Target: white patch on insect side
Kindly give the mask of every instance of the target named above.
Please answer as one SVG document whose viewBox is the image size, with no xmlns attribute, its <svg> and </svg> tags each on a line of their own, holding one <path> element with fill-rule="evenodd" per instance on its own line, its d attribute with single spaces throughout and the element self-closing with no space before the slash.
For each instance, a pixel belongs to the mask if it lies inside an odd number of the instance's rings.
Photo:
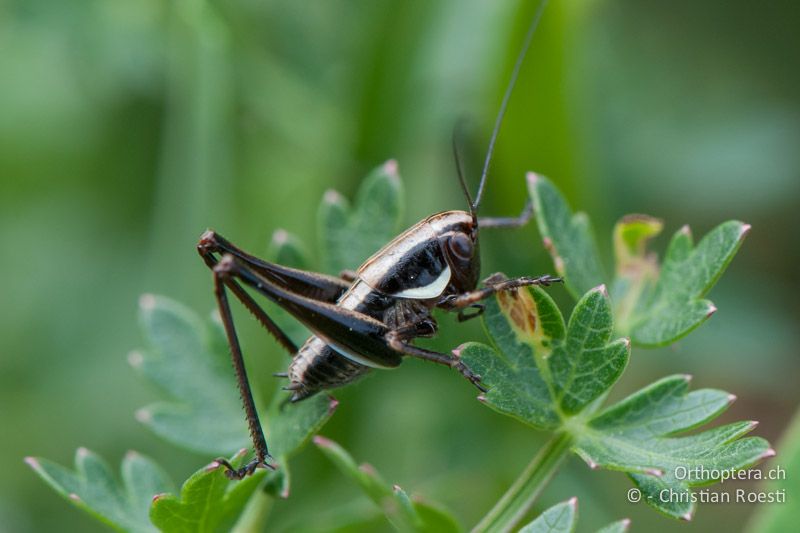
<svg viewBox="0 0 800 533">
<path fill-rule="evenodd" d="M 407 289 L 393 295 L 398 298 L 417 299 L 428 299 L 438 297 L 446 289 L 451 277 L 451 271 L 449 266 L 445 267 L 436 280 L 425 286 Z"/>
</svg>

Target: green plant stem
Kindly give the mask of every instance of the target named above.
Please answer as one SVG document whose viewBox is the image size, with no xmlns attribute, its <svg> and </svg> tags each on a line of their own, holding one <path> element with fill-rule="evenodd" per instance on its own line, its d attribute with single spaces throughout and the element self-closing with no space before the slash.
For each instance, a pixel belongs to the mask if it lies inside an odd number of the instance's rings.
<svg viewBox="0 0 800 533">
<path fill-rule="evenodd" d="M 268 516 L 272 508 L 274 501 L 273 497 L 263 490 L 259 489 L 253 494 L 241 515 L 231 531 L 234 533 L 259 533 L 265 530 Z"/>
<path fill-rule="evenodd" d="M 489 532 L 493 533 L 510 531 L 524 516 L 528 512 L 539 495 L 556 471 L 566 456 L 572 443 L 571 435 L 565 433 L 558 433 L 542 447 L 520 476 L 491 510 L 473 529 L 473 533 Z"/>
</svg>

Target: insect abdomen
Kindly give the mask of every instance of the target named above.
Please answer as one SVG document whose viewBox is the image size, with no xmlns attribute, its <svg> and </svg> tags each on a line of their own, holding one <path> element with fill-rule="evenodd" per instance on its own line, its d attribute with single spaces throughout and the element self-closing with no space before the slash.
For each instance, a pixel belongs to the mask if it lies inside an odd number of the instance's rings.
<svg viewBox="0 0 800 533">
<path fill-rule="evenodd" d="M 335 388 L 350 383 L 369 371 L 369 367 L 357 363 L 341 355 L 316 336 L 312 336 L 306 341 L 293 358 L 290 364 L 288 373 L 293 391 L 291 401 L 296 402 L 311 396 L 320 390 Z"/>
<path fill-rule="evenodd" d="M 291 361 L 288 372 L 291 383 L 289 388 L 294 391 L 291 401 L 295 402 L 306 398 L 321 390 L 335 388 L 350 383 L 369 371 L 369 366 L 361 364 L 334 349 L 317 336 L 311 336 L 300 348 Z M 382 318 L 390 301 L 379 295 L 361 280 L 356 280 L 350 288 L 342 295 L 337 304 L 343 308 L 358 311 L 378 319 Z"/>
</svg>

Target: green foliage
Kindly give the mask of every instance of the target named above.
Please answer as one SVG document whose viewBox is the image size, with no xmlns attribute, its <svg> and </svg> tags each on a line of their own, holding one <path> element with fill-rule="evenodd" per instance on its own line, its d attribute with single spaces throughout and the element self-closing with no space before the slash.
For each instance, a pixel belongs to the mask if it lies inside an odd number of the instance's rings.
<svg viewBox="0 0 800 533">
<path fill-rule="evenodd" d="M 559 192 L 546 178 L 532 175 L 529 180 L 540 229 L 557 268 L 572 293 L 587 290 L 579 299 L 565 328 L 562 315 L 546 292 L 538 287 L 495 295 L 486 305 L 483 321 L 493 346 L 470 342 L 459 350 L 464 361 L 482 376 L 489 392 L 479 397 L 489 407 L 535 427 L 565 434 L 573 450 L 593 468 L 601 467 L 626 472 L 642 492 L 644 501 L 670 517 L 690 519 L 695 506 L 687 496 L 691 486 L 718 481 L 682 473 L 746 468 L 774 453 L 765 439 L 742 437 L 756 426 L 751 422 L 737 422 L 687 436 L 676 436 L 716 418 L 731 403 L 733 395 L 717 390 L 701 390 L 688 393 L 688 377 L 667 377 L 597 414 L 598 407 L 627 364 L 631 343 L 626 339 L 613 340 L 615 334 L 629 333 L 642 344 L 662 344 L 682 336 L 705 320 L 712 304 L 699 298 L 712 287 L 737 250 L 748 227 L 737 222 L 726 222 L 711 232 L 694 248 L 687 230 L 680 230 L 672 240 L 662 267 L 646 251 L 646 242 L 661 230 L 661 221 L 641 215 L 625 217 L 615 228 L 614 241 L 617 264 L 614 297 L 610 299 L 603 286 L 585 289 L 602 277 L 586 217 L 572 214 Z M 500 503 L 490 514 L 511 516 L 509 509 L 522 507 L 519 502 L 525 485 L 509 490 L 507 503 Z M 546 478 L 535 463 L 521 478 Z M 528 495 L 531 500 L 537 494 L 532 485 Z M 625 325 L 614 324 L 621 313 Z M 691 311 L 702 308 L 702 314 Z"/>
<path fill-rule="evenodd" d="M 621 219 L 614 231 L 614 244 L 616 260 L 616 277 L 610 285 L 618 334 L 629 336 L 635 344 L 645 346 L 661 346 L 676 341 L 704 322 L 716 309 L 711 302 L 702 298 L 720 277 L 740 246 L 750 226 L 737 221 L 724 222 L 707 235 L 694 247 L 688 225 L 677 232 L 668 247 L 663 264 L 660 268 L 654 256 L 647 253 L 645 244 L 662 230 L 661 221 L 642 215 L 633 215 Z M 592 287 L 609 281 L 604 276 L 588 220 L 583 213 L 573 214 L 560 192 L 544 177 L 532 175 L 528 185 L 536 210 L 536 219 L 546 247 L 551 254 L 557 272 L 564 277 L 569 292 L 577 298 Z"/>
<path fill-rule="evenodd" d="M 639 344 L 654 345 L 673 341 L 699 325 L 712 307 L 702 296 L 712 287 L 737 250 L 748 227 L 735 221 L 722 224 L 694 246 L 686 229 L 674 236 L 661 267 L 646 249 L 646 242 L 661 231 L 661 221 L 641 215 L 624 217 L 613 231 L 617 267 L 611 297 L 601 282 L 604 278 L 586 216 L 573 215 L 558 190 L 543 177 L 532 176 L 529 180 L 540 228 L 558 271 L 577 300 L 568 322 L 544 289 L 533 287 L 499 293 L 487 300 L 482 320 L 492 344 L 469 342 L 455 352 L 481 377 L 488 391 L 478 398 L 493 410 L 554 434 L 497 504 L 476 527 L 476 531 L 510 530 L 522 519 L 571 449 L 591 466 L 626 472 L 643 494 L 644 501 L 669 516 L 688 519 L 695 510 L 689 498 L 662 498 L 663 490 L 684 496 L 696 485 L 717 482 L 696 472 L 745 468 L 774 453 L 764 439 L 744 436 L 755 424 L 739 422 L 681 436 L 715 418 L 732 402 L 732 394 L 710 389 L 689 392 L 686 376 L 668 377 L 601 411 L 601 404 L 626 367 L 630 353 L 629 333 Z M 57 491 L 104 522 L 124 530 L 150 531 L 152 524 L 165 531 L 212 531 L 230 529 L 258 487 L 262 498 L 289 496 L 288 458 L 318 431 L 337 407 L 334 398 L 318 396 L 297 404 L 282 405 L 286 395 L 278 390 L 265 412 L 262 423 L 279 471 L 260 471 L 242 481 L 230 483 L 218 461 L 189 477 L 178 496 L 168 495 L 169 483 L 154 463 L 138 455 L 129 455 L 123 463 L 123 486 L 119 486 L 102 460 L 85 450 L 79 450 L 75 473 L 41 459 L 28 459 L 29 464 Z M 147 294 L 140 300 L 140 319 L 147 347 L 130 355 L 130 363 L 171 398 L 140 410 L 137 417 L 158 435 L 182 447 L 203 453 L 226 454 L 250 444 L 224 335 L 216 314 L 206 321 L 176 302 Z M 360 188 L 353 210 L 336 194 L 328 192 L 320 210 L 321 238 L 326 269 L 333 273 L 352 268 L 387 242 L 396 230 L 402 206 L 402 187 L 393 160 L 376 169 Z M 461 531 L 460 526 L 448 512 L 386 483 L 369 465 L 358 465 L 339 445 L 318 436 L 316 446 L 377 505 L 392 526 L 399 531 Z M 571 531 L 575 524 L 576 501 L 571 500 L 546 511 L 523 531 Z M 269 257 L 296 267 L 307 267 L 303 244 L 281 230 L 274 235 Z M 306 332 L 291 325 L 287 314 L 272 305 L 269 312 L 299 343 Z M 610 524 L 604 531 L 624 531 L 627 521 Z M 245 513 L 242 520 L 261 520 L 261 512 Z M 231 460 L 234 465 L 243 464 L 244 449 Z M 681 467 L 689 476 L 677 475 Z"/>
<path fill-rule="evenodd" d="M 232 482 L 224 475 L 224 467 L 216 461 L 191 475 L 184 483 L 178 495 L 168 494 L 157 494 L 153 499 L 149 515 L 152 522 L 161 531 L 171 533 L 207 533 L 217 531 L 228 531 L 244 508 L 253 492 L 257 490 L 266 473 L 263 469 L 240 481 Z M 243 465 L 247 453 L 243 450 L 231 459 L 231 464 L 236 468 Z"/>
<path fill-rule="evenodd" d="M 411 498 L 403 489 L 396 485 L 391 486 L 383 480 L 371 465 L 365 464 L 358 465 L 350 455 L 338 444 L 328 439 L 318 436 L 313 440 L 317 446 L 339 469 L 345 475 L 357 483 L 367 497 L 375 503 L 382 511 L 391 525 L 397 530 L 403 532 L 419 532 L 442 533 L 462 531 L 460 527 L 451 514 L 440 507 L 415 497 Z"/>
<path fill-rule="evenodd" d="M 361 185 L 352 208 L 344 197 L 334 190 L 329 190 L 325 195 L 319 209 L 319 232 L 320 246 L 323 253 L 324 271 L 336 275 L 342 271 L 355 269 L 397 234 L 402 219 L 403 207 L 403 191 L 395 160 L 390 160 L 374 170 Z"/>
<path fill-rule="evenodd" d="M 135 452 L 130 452 L 124 457 L 121 467 L 122 485 L 118 482 L 108 465 L 96 454 L 85 448 L 78 448 L 75 458 L 75 471 L 70 470 L 48 460 L 30 457 L 26 458 L 28 465 L 49 485 L 72 504 L 99 520 L 115 529 L 134 532 L 152 532 L 156 530 L 147 518 L 152 499 L 155 494 L 172 490 L 172 483 L 157 464 L 148 458 Z"/>
<path fill-rule="evenodd" d="M 27 463 L 53 488 L 72 503 L 97 519 L 118 530 L 136 532 L 153 532 L 158 530 L 169 533 L 226 531 L 233 524 L 254 491 L 258 488 L 266 473 L 262 470 L 239 482 L 231 482 L 224 474 L 224 469 L 217 461 L 196 472 L 183 484 L 179 496 L 172 495 L 173 485 L 155 462 L 135 452 L 129 452 L 123 460 L 121 469 L 123 484 L 119 484 L 104 461 L 94 453 L 81 447 L 76 454 L 76 468 L 74 472 L 44 459 L 26 458 Z M 235 468 L 243 463 L 247 453 L 243 450 L 229 460 Z"/>
<path fill-rule="evenodd" d="M 230 454 L 232 447 L 248 447 L 250 442 L 238 395 L 236 382 L 230 367 L 230 359 L 222 328 L 215 319 L 206 323 L 185 307 L 164 297 L 146 295 L 141 299 L 140 316 L 148 347 L 145 351 L 132 353 L 130 360 L 146 377 L 162 387 L 176 401 L 155 404 L 139 411 L 136 416 L 157 434 L 184 448 L 212 454 Z M 330 417 L 337 404 L 332 398 L 317 396 L 307 401 L 280 407 L 286 395 L 280 391 L 275 396 L 262 423 L 265 433 L 269 438 L 271 454 L 282 464 L 283 479 L 288 482 L 286 460 L 292 452 L 302 446 Z M 282 485 L 281 491 L 286 492 L 288 487 Z"/>
<path fill-rule="evenodd" d="M 131 363 L 172 397 L 173 402 L 154 404 L 139 412 L 137 417 L 162 437 L 182 447 L 206 453 L 227 453 L 230 446 L 250 446 L 222 331 L 216 321 L 205 322 L 185 307 L 164 297 L 146 295 L 141 299 L 140 318 L 149 348 L 130 354 Z M 28 459 L 29 463 L 49 484 L 75 504 L 106 523 L 127 531 L 153 531 L 148 516 L 148 508 L 153 524 L 163 531 L 210 531 L 226 529 L 236 518 L 252 493 L 266 476 L 266 472 L 260 471 L 241 482 L 231 483 L 223 474 L 219 463 L 198 471 L 184 483 L 180 497 L 163 495 L 150 502 L 155 494 L 169 492 L 171 484 L 152 461 L 134 453 L 127 455 L 122 466 L 124 487 L 119 487 L 104 462 L 88 450 L 80 449 L 76 456 L 76 474 L 44 459 Z M 323 395 L 298 404 L 279 407 L 286 394 L 278 392 L 267 411 L 264 430 L 270 437 L 270 450 L 280 466 L 280 471 L 270 474 L 264 489 L 273 495 L 288 496 L 289 487 L 288 458 L 317 432 L 333 413 L 337 402 Z M 243 462 L 244 450 L 230 461 L 235 465 Z"/>
<path fill-rule="evenodd" d="M 717 310 L 711 302 L 702 298 L 713 286 L 732 259 L 749 230 L 749 225 L 734 220 L 720 225 L 707 234 L 695 248 L 689 227 L 685 226 L 674 235 L 668 247 L 660 274 L 652 289 L 643 291 L 636 304 L 632 306 L 629 316 L 622 315 L 622 330 L 630 332 L 632 338 L 637 344 L 651 346 L 663 345 L 683 337 L 713 314 Z M 626 298 L 624 294 L 619 294 L 620 299 Z"/>
<path fill-rule="evenodd" d="M 230 446 L 250 447 L 250 440 L 242 413 L 236 382 L 230 367 L 230 358 L 222 327 L 214 318 L 206 323 L 185 307 L 164 297 L 145 295 L 140 304 L 141 323 L 149 344 L 148 350 L 133 353 L 129 360 L 148 377 L 179 402 L 155 404 L 139 411 L 136 417 L 167 440 L 188 449 L 214 454 L 230 452 Z M 336 401 L 331 397 L 317 396 L 303 402 L 281 406 L 286 394 L 278 390 L 262 420 L 262 427 L 269 440 L 270 452 L 281 466 L 280 471 L 272 475 L 267 490 L 286 498 L 289 492 L 289 476 L 287 460 L 293 452 L 303 446 L 318 429 L 329 419 L 336 407 Z"/>
<path fill-rule="evenodd" d="M 672 376 L 661 380 L 633 394 L 589 420 L 576 434 L 575 450 L 593 468 L 601 467 L 627 472 L 641 490 L 644 501 L 670 516 L 689 520 L 694 512 L 695 506 L 687 496 L 690 486 L 703 485 L 720 480 L 701 473 L 717 470 L 737 470 L 746 468 L 773 454 L 767 441 L 758 437 L 740 438 L 754 428 L 756 424 L 751 422 L 738 422 L 682 437 L 674 436 L 697 427 L 715 418 L 726 409 L 733 399 L 732 395 L 719 390 L 705 389 L 687 393 L 689 380 L 688 376 Z"/>
<path fill-rule="evenodd" d="M 557 189 L 545 178 L 536 174 L 528 173 L 528 187 L 534 206 L 536 220 L 546 248 L 551 255 L 557 273 L 564 278 L 567 289 L 577 299 L 592 288 L 601 285 L 606 280 L 593 236 L 589 219 L 584 213 L 573 214 Z"/>
<path fill-rule="evenodd" d="M 613 326 L 609 298 L 602 286 L 588 292 L 577 304 L 566 328 L 560 312 L 544 290 L 534 287 L 528 290 L 502 293 L 485 303 L 484 323 L 495 347 L 477 343 L 468 343 L 461 348 L 461 356 L 467 364 L 480 374 L 489 390 L 482 398 L 491 408 L 515 417 L 537 428 L 557 429 L 564 419 L 579 412 L 609 389 L 622 372 L 628 359 L 629 345 L 626 339 L 611 340 Z"/>
<path fill-rule="evenodd" d="M 461 349 L 461 358 L 482 375 L 489 390 L 481 399 L 491 408 L 538 428 L 566 432 L 573 440 L 572 448 L 594 468 L 601 467 L 627 472 L 643 492 L 645 501 L 666 514 L 678 518 L 690 518 L 694 508 L 692 504 L 663 501 L 659 494 L 662 489 L 683 493 L 702 481 L 691 477 L 683 480 L 676 478 L 676 468 L 744 469 L 772 453 L 767 442 L 760 438 L 739 438 L 755 427 L 751 422 L 734 423 L 687 437 L 676 438 L 671 435 L 694 428 L 718 416 L 732 401 L 731 394 L 714 390 L 700 390 L 687 394 L 688 380 L 685 376 L 665 378 L 598 414 L 596 400 L 603 398 L 620 374 L 627 360 L 629 347 L 625 339 L 611 341 L 612 329 L 609 299 L 601 288 L 591 290 L 577 303 L 566 331 L 560 314 L 544 291 L 538 288 L 499 295 L 485 307 L 484 322 L 495 348 L 471 342 Z"/>
<path fill-rule="evenodd" d="M 148 380 L 160 387 L 171 399 L 153 404 L 139 410 L 136 417 L 158 435 L 176 445 L 202 453 L 229 455 L 249 444 L 249 437 L 222 327 L 216 319 L 203 321 L 193 312 L 181 304 L 160 296 L 146 295 L 140 299 L 140 322 L 147 348 L 129 354 L 129 362 Z"/>
</svg>

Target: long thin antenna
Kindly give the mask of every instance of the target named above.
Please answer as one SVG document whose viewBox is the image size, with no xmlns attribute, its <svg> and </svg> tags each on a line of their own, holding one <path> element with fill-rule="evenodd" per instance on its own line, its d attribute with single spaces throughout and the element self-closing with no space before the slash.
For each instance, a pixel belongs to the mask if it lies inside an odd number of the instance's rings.
<svg viewBox="0 0 800 533">
<path fill-rule="evenodd" d="M 476 214 L 474 211 L 474 205 L 465 180 L 458 144 L 458 139 L 459 133 L 463 124 L 463 120 L 459 120 L 453 130 L 452 139 L 452 148 L 459 180 L 462 190 L 464 193 L 472 215 L 476 218 Z"/>
<path fill-rule="evenodd" d="M 478 190 L 471 210 L 473 214 L 477 213 L 481 201 L 490 164 L 499 130 L 507 108 L 509 100 L 518 77 L 524 59 L 529 48 L 534 34 L 542 15 L 543 11 L 547 4 L 547 0 L 541 0 L 532 20 L 524 41 L 523 46 L 516 60 L 509 83 L 506 89 L 490 140 L 480 179 Z"/>
</svg>

